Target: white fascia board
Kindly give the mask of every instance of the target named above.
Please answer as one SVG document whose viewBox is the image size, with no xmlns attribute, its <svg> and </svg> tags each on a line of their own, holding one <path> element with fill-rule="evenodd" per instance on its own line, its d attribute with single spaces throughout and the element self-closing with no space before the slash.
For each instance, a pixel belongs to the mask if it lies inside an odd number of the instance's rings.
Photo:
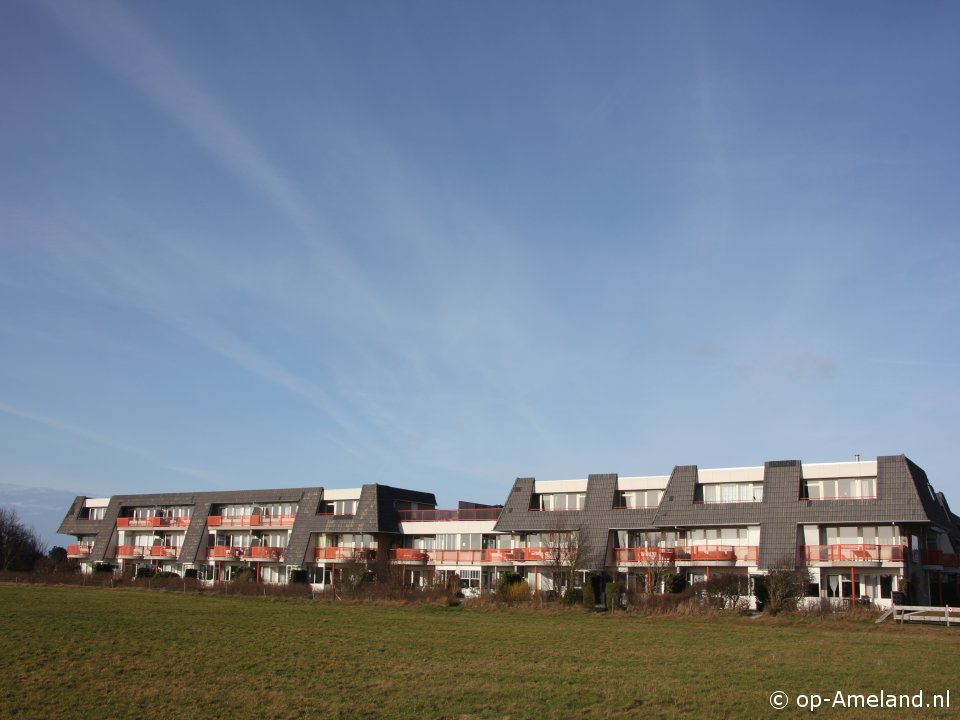
<svg viewBox="0 0 960 720">
<path fill-rule="evenodd" d="M 645 477 L 618 477 L 617 489 L 622 491 L 661 489 L 666 489 L 669 480 L 669 476 L 649 476 Z"/>
<path fill-rule="evenodd" d="M 808 464 L 802 464 L 802 475 L 804 479 L 822 479 L 864 477 L 876 477 L 878 473 L 876 460 L 869 461 Z"/>
<path fill-rule="evenodd" d="M 494 534 L 495 520 L 469 521 L 426 521 L 416 522 L 406 521 L 400 522 L 400 532 L 404 535 L 475 534 L 477 533 Z"/>
<path fill-rule="evenodd" d="M 323 500 L 360 500 L 361 488 L 349 488 L 347 489 L 324 489 L 323 494 Z"/>
<path fill-rule="evenodd" d="M 764 478 L 764 466 L 758 466 L 756 467 L 726 468 L 718 469 L 698 469 L 698 482 L 702 484 L 749 482 L 762 482 Z"/>
<path fill-rule="evenodd" d="M 578 479 L 576 480 L 569 480 L 535 481 L 534 486 L 534 492 L 540 494 L 585 492 L 587 488 L 587 479 Z"/>
</svg>

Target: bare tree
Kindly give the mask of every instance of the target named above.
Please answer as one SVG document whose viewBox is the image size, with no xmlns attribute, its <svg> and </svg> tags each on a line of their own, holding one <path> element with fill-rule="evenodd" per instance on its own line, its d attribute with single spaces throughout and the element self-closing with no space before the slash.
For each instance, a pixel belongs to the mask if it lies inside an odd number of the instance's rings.
<svg viewBox="0 0 960 720">
<path fill-rule="evenodd" d="M 757 599 L 764 603 L 766 609 L 772 616 L 782 611 L 795 609 L 804 596 L 807 586 L 811 581 L 811 576 L 806 566 L 795 566 L 793 559 L 786 558 L 773 564 L 757 587 Z"/>
<path fill-rule="evenodd" d="M 34 529 L 23 524 L 19 519 L 15 511 L 0 507 L 0 570 L 11 571 L 31 571 L 38 559 L 45 555 L 45 547 Z"/>
<path fill-rule="evenodd" d="M 554 513 L 551 529 L 541 534 L 546 550 L 546 565 L 550 574 L 554 590 L 560 592 L 565 588 L 573 587 L 576 572 L 580 567 L 584 551 L 583 544 L 583 533 L 581 528 L 571 528 L 566 512 L 558 511 Z"/>
</svg>

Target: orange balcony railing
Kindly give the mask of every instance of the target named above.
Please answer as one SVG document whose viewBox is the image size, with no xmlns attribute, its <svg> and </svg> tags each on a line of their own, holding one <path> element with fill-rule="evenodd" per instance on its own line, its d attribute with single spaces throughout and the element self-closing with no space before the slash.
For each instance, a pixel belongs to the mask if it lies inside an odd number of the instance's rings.
<svg viewBox="0 0 960 720">
<path fill-rule="evenodd" d="M 947 568 L 955 568 L 960 567 L 960 555 L 954 553 L 944 552 L 940 550 L 923 550 L 921 553 L 922 564 L 926 565 L 941 566 Z"/>
<path fill-rule="evenodd" d="M 143 547 L 131 545 L 121 545 L 117 547 L 116 554 L 117 558 L 138 558 L 143 556 Z"/>
<path fill-rule="evenodd" d="M 491 507 L 487 508 L 464 508 L 449 510 L 432 509 L 402 510 L 398 511 L 400 520 L 405 522 L 452 521 L 495 520 L 499 518 L 502 507 Z"/>
<path fill-rule="evenodd" d="M 179 548 L 174 546 L 151 546 L 143 548 L 143 556 L 151 558 L 176 558 Z"/>
<path fill-rule="evenodd" d="M 67 546 L 67 556 L 73 558 L 80 558 L 87 557 L 92 553 L 93 546 L 88 544 L 77 544 Z"/>
<path fill-rule="evenodd" d="M 406 548 L 395 548 L 390 551 L 390 559 L 397 561 L 422 562 L 426 562 L 428 558 L 428 552 L 420 549 Z"/>
<path fill-rule="evenodd" d="M 738 550 L 744 554 L 743 559 L 747 559 L 748 548 L 731 546 L 713 545 L 696 545 L 676 548 L 676 561 L 705 562 L 735 562 L 738 558 Z"/>
<path fill-rule="evenodd" d="M 250 515 L 235 515 L 231 516 L 211 515 L 207 517 L 208 527 L 260 527 L 291 526 L 295 521 L 295 514 L 270 515 L 258 514 L 252 514 Z"/>
<path fill-rule="evenodd" d="M 175 558 L 180 548 L 173 546 L 165 546 L 161 545 L 149 546 L 121 545 L 117 547 L 116 554 L 118 558 L 149 558 L 154 559 L 171 558 Z"/>
<path fill-rule="evenodd" d="M 644 547 L 638 547 L 636 548 L 617 548 L 615 551 L 615 559 L 616 563 L 630 563 L 632 562 L 650 564 L 673 564 L 676 553 L 676 548 Z"/>
<path fill-rule="evenodd" d="M 208 558 L 218 560 L 241 559 L 244 557 L 247 548 L 242 547 L 220 546 L 208 547 Z"/>
<path fill-rule="evenodd" d="M 117 519 L 116 524 L 118 528 L 144 528 L 167 527 L 187 527 L 190 523 L 190 517 L 180 517 L 174 518 L 158 517 L 138 518 L 122 517 Z"/>
<path fill-rule="evenodd" d="M 285 548 L 276 546 L 254 546 L 249 548 L 246 557 L 252 560 L 269 560 L 273 561 L 282 559 Z"/>
<path fill-rule="evenodd" d="M 359 548 L 328 546 L 316 547 L 315 554 L 315 561 L 322 561 L 329 560 L 334 561 L 357 562 L 365 562 L 375 559 L 376 554 L 376 550 L 371 548 Z"/>
<path fill-rule="evenodd" d="M 906 547 L 899 545 L 857 544 L 833 544 L 831 545 L 809 545 L 804 547 L 802 557 L 808 562 L 841 562 L 845 563 L 858 562 L 903 562 L 906 551 Z"/>
</svg>

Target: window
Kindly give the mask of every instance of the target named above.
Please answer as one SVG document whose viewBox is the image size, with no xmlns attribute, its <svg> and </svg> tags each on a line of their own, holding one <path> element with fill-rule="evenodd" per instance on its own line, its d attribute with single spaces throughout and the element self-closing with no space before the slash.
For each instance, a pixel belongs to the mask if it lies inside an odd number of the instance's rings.
<svg viewBox="0 0 960 720">
<path fill-rule="evenodd" d="M 615 507 L 622 508 L 654 508 L 658 506 L 663 494 L 663 490 L 637 490 L 633 491 L 618 491 Z"/>
<path fill-rule="evenodd" d="M 90 508 L 84 508 L 79 519 L 90 520 L 103 520 L 105 513 L 105 507 L 92 507 Z"/>
<path fill-rule="evenodd" d="M 871 499 L 877 497 L 877 479 L 873 477 L 865 477 L 861 478 L 844 478 L 813 480 L 804 480 L 801 491 L 801 499 L 812 500 L 861 499 Z"/>
<path fill-rule="evenodd" d="M 762 502 L 763 497 L 763 484 L 758 482 L 743 482 L 741 483 L 699 484 L 695 487 L 694 503 L 700 503 Z"/>
<path fill-rule="evenodd" d="M 334 501 L 325 501 L 320 504 L 319 514 L 328 514 L 344 516 L 354 516 L 356 512 L 358 500 L 336 500 Z M 293 513 L 285 513 L 288 514 L 293 514 L 296 512 L 295 508 Z"/>
<path fill-rule="evenodd" d="M 582 510 L 586 493 L 553 493 L 534 496 L 539 498 L 539 507 L 533 509 L 539 509 L 545 511 L 555 511 Z"/>
</svg>

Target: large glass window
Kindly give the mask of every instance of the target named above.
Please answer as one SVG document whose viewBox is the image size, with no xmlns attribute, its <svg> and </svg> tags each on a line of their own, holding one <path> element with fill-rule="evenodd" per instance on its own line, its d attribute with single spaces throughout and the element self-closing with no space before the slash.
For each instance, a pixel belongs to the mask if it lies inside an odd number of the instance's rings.
<svg viewBox="0 0 960 720">
<path fill-rule="evenodd" d="M 763 497 L 763 488 L 762 483 L 754 482 L 744 482 L 742 483 L 698 484 L 695 489 L 695 502 L 712 503 L 757 502 L 761 502 Z"/>
<path fill-rule="evenodd" d="M 822 500 L 876 498 L 877 478 L 871 477 L 863 478 L 844 478 L 813 480 L 804 480 L 802 488 L 802 499 L 817 500 Z"/>
<path fill-rule="evenodd" d="M 553 493 L 540 495 L 540 509 L 546 511 L 582 510 L 586 493 Z"/>
</svg>

